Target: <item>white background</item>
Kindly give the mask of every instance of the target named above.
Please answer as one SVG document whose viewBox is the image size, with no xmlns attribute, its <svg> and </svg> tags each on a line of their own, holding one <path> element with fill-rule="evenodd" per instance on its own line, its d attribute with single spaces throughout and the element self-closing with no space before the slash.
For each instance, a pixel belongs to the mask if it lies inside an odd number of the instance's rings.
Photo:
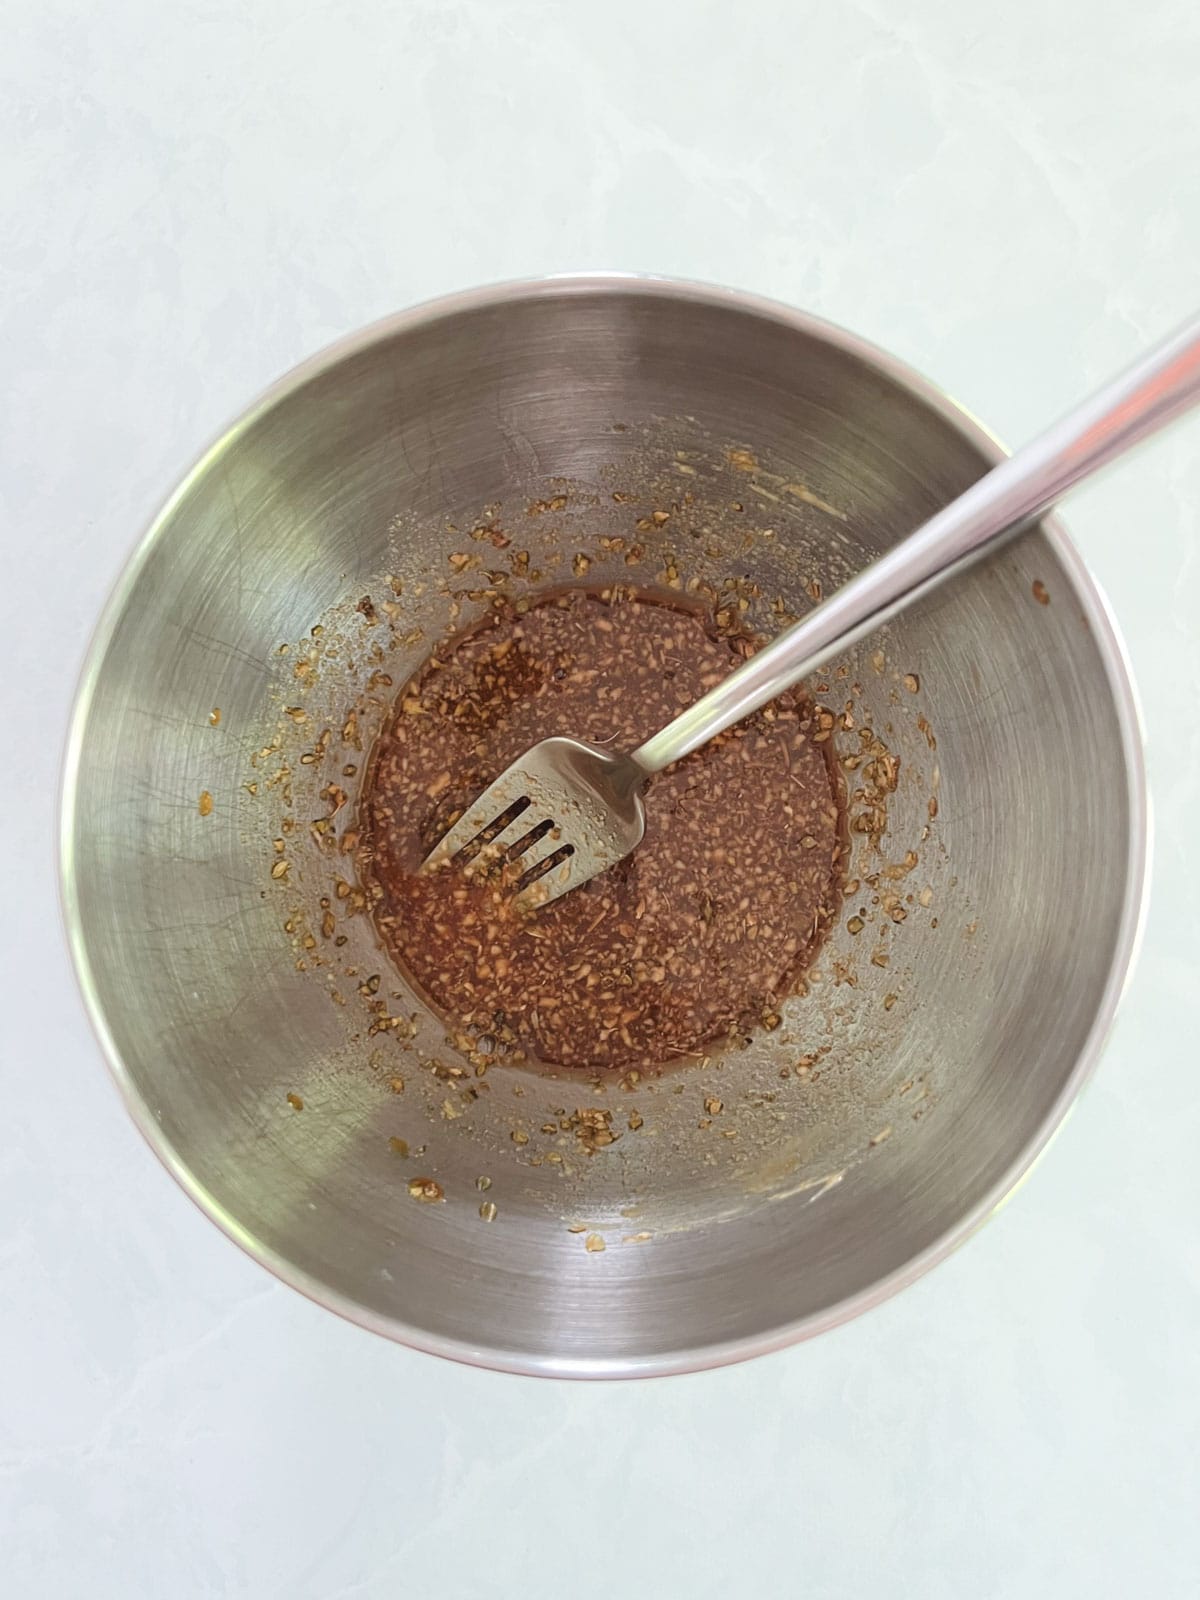
<svg viewBox="0 0 1200 1600">
<path fill-rule="evenodd" d="M 240 1255 L 177 1191 L 127 1122 L 84 1023 L 63 952 L 54 891 L 54 787 L 74 677 L 94 617 L 146 518 L 201 446 L 270 379 L 334 336 L 415 300 L 482 281 L 581 267 L 642 268 L 715 280 L 777 296 L 852 326 L 919 366 L 1014 443 L 1200 305 L 1200 14 L 1193 0 L 944 0 L 691 0 L 556 4 L 551 0 L 183 0 L 11 0 L 3 6 L 0 165 L 0 471 L 4 892 L 0 928 L 0 1588 L 20 1600 L 570 1597 L 911 1597 L 915 1600 L 1195 1595 L 1200 1577 L 1200 1122 L 1195 828 L 1200 817 L 1200 419 L 1074 499 L 1066 514 L 1126 629 L 1147 712 L 1157 832 L 1154 894 L 1143 960 L 1100 1074 L 1041 1168 L 997 1221 L 916 1288 L 833 1336 L 735 1370 L 637 1385 L 567 1386 L 462 1369 L 388 1345 L 311 1306 Z"/>
</svg>

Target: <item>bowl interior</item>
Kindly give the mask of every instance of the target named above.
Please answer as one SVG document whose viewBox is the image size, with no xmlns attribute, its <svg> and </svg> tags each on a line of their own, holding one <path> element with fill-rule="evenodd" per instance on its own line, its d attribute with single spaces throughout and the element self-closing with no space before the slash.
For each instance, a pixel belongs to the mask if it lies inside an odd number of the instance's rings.
<svg viewBox="0 0 1200 1600">
<path fill-rule="evenodd" d="M 662 1075 L 618 1084 L 497 1067 L 478 1079 L 443 1025 L 380 956 L 365 917 L 344 917 L 336 886 L 366 752 L 392 695 L 442 631 L 482 613 L 491 584 L 571 581 L 578 552 L 593 560 L 588 580 L 659 583 L 670 569 L 737 599 L 771 633 L 976 478 L 996 452 L 946 404 L 850 338 L 791 314 L 702 291 L 593 279 L 481 294 L 377 328 L 291 377 L 206 455 L 158 519 L 111 607 L 88 667 L 69 754 L 64 842 L 68 920 L 89 1004 L 137 1116 L 177 1175 L 233 1236 L 298 1286 L 369 1325 L 423 1347 L 534 1372 L 662 1371 L 747 1353 L 829 1324 L 913 1273 L 982 1215 L 1048 1135 L 1085 1072 L 1127 963 L 1140 878 L 1140 790 L 1126 690 L 1100 605 L 1061 535 L 1043 527 L 953 583 L 830 670 L 824 701 L 852 711 L 837 748 L 852 763 L 868 735 L 900 765 L 882 837 L 856 833 L 847 912 L 778 1029 Z M 606 1111 L 617 1141 L 590 1152 L 575 1112 Z M 334 780 L 349 792 L 329 837 L 312 834 Z M 445 1203 L 421 1204 L 407 1190 L 414 1175 L 436 1177 Z M 395 1028 L 358 991 L 375 973 Z M 470 533 L 489 527 L 512 541 L 503 551 Z"/>
</svg>

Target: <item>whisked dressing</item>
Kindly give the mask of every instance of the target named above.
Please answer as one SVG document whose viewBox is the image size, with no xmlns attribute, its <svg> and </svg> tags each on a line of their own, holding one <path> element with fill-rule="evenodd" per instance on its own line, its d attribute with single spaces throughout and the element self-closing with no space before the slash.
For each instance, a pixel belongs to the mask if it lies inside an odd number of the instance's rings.
<svg viewBox="0 0 1200 1600">
<path fill-rule="evenodd" d="M 504 873 L 470 874 L 457 865 L 419 877 L 423 857 L 494 777 L 540 738 L 563 733 L 602 746 L 633 748 L 736 667 L 755 645 L 692 607 L 623 589 L 572 589 L 534 599 L 522 613 L 501 609 L 473 631 L 444 641 L 401 693 L 377 747 L 364 795 L 362 871 L 386 949 L 451 1023 L 471 1031 L 495 1052 L 520 1052 L 546 1064 L 594 1070 L 650 1068 L 703 1049 L 730 1032 L 778 1025 L 778 1005 L 797 985 L 838 905 L 843 842 L 841 790 L 830 756 L 831 717 L 791 692 L 652 780 L 646 794 L 647 834 L 637 850 L 613 869 L 529 915 L 516 912 Z"/>
</svg>

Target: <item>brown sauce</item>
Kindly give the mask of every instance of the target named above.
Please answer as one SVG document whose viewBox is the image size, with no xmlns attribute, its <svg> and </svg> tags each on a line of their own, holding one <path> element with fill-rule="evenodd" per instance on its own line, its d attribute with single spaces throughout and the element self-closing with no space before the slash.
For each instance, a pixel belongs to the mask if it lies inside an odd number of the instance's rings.
<svg viewBox="0 0 1200 1600">
<path fill-rule="evenodd" d="M 700 612 L 631 592 L 575 589 L 531 600 L 522 614 L 507 608 L 470 633 L 445 641 L 400 695 L 375 751 L 363 801 L 364 871 L 381 937 L 390 954 L 453 1025 L 483 1037 L 483 1049 L 521 1053 L 547 1064 L 595 1070 L 655 1067 L 675 1057 L 699 1055 L 719 1037 L 758 1026 L 778 1026 L 777 1005 L 796 986 L 837 906 L 843 833 L 840 790 L 830 758 L 829 717 L 791 693 L 652 780 L 645 794 L 647 829 L 640 847 L 610 871 L 527 916 L 515 912 L 503 881 L 479 882 L 454 868 L 418 877 L 420 862 L 449 826 L 503 768 L 543 737 L 563 733 L 603 746 L 631 750 L 733 670 L 755 646 L 747 637 L 723 634 Z"/>
</svg>

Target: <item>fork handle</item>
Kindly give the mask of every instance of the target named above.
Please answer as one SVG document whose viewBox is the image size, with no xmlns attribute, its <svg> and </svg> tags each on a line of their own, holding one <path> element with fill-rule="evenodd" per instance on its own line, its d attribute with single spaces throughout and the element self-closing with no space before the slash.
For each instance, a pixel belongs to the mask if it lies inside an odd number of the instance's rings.
<svg viewBox="0 0 1200 1600">
<path fill-rule="evenodd" d="M 1200 401 L 1200 321 L 1197 317 L 989 473 L 749 659 L 720 684 L 632 753 L 632 759 L 647 775 L 662 770 L 737 723 L 868 634 L 929 591 L 1037 519 L 1067 491 Z"/>
</svg>

